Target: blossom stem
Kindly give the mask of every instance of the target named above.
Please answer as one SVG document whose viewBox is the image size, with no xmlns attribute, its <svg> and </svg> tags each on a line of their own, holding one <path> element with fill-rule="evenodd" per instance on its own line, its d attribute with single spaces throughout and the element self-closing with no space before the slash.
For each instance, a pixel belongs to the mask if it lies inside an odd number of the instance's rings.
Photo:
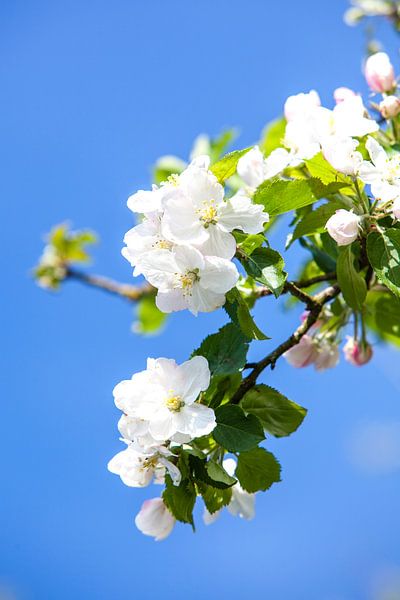
<svg viewBox="0 0 400 600">
<path fill-rule="evenodd" d="M 135 302 L 148 295 L 155 294 L 155 289 L 147 283 L 140 286 L 136 286 L 120 283 L 108 278 L 101 276 L 88 274 L 74 269 L 69 268 L 66 275 L 66 279 L 70 279 L 78 281 L 87 285 L 104 291 L 111 294 L 119 296 L 131 302 Z"/>
</svg>

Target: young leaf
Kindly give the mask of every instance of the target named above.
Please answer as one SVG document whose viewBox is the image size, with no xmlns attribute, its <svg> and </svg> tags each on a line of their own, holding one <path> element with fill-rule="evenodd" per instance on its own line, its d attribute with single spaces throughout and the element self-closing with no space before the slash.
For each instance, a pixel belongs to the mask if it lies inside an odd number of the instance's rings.
<svg viewBox="0 0 400 600">
<path fill-rule="evenodd" d="M 138 302 L 136 311 L 137 319 L 133 326 L 135 332 L 146 335 L 156 334 L 163 326 L 166 320 L 166 314 L 160 311 L 155 304 L 155 295 L 146 295 Z"/>
<path fill-rule="evenodd" d="M 254 339 L 257 340 L 271 339 L 267 336 L 259 329 L 250 313 L 248 306 L 237 288 L 234 288 L 229 291 L 226 297 L 226 301 L 224 308 L 231 319 L 241 330 L 248 340 Z"/>
<path fill-rule="evenodd" d="M 234 374 L 245 366 L 249 343 L 248 339 L 235 324 L 229 323 L 220 329 L 218 333 L 210 335 L 204 339 L 200 347 L 193 352 L 193 356 L 198 355 L 204 356 L 208 361 L 210 370 L 213 375 L 227 375 Z"/>
<path fill-rule="evenodd" d="M 384 284 L 396 295 L 400 297 L 400 230 L 392 228 L 387 230 L 382 233 L 378 232 L 371 232 L 367 238 L 367 252 L 369 260 L 378 278 Z"/>
<path fill-rule="evenodd" d="M 306 166 L 312 177 L 320 179 L 324 185 L 328 185 L 331 183 L 335 183 L 339 182 L 345 184 L 344 187 L 353 188 L 353 183 L 350 177 L 340 173 L 332 167 L 328 161 L 323 157 L 322 153 L 319 153 L 310 159 L 305 161 Z"/>
<path fill-rule="evenodd" d="M 364 277 L 355 269 L 354 262 L 355 258 L 353 254 L 351 245 L 342 248 L 339 254 L 336 267 L 338 283 L 341 289 L 344 298 L 347 304 L 354 310 L 361 311 L 367 294 L 367 287 Z"/>
<path fill-rule="evenodd" d="M 194 485 L 189 479 L 183 479 L 179 486 L 175 486 L 168 474 L 165 479 L 166 487 L 162 496 L 165 504 L 176 519 L 182 522 L 191 524 L 194 527 L 193 516 L 193 510 L 196 499 L 196 493 Z"/>
<path fill-rule="evenodd" d="M 276 251 L 269 248 L 258 248 L 253 251 L 251 255 L 240 254 L 240 259 L 247 273 L 257 281 L 268 287 L 269 290 L 274 293 L 277 298 L 281 293 L 287 277 L 287 273 L 283 269 L 285 264 L 281 255 Z"/>
<path fill-rule="evenodd" d="M 315 234 L 318 233 L 322 233 L 325 229 L 326 223 L 331 216 L 335 213 L 335 211 L 343 207 L 339 202 L 331 201 L 306 214 L 298 223 L 295 228 L 291 239 L 291 243 L 302 236 Z"/>
<path fill-rule="evenodd" d="M 234 231 L 233 233 L 236 240 L 238 248 L 239 248 L 248 255 L 251 255 L 253 251 L 263 245 L 265 239 L 262 234 L 245 234 L 238 231 Z"/>
<path fill-rule="evenodd" d="M 235 474 L 239 480 L 241 487 L 249 493 L 254 493 L 260 490 L 264 491 L 270 488 L 272 484 L 281 480 L 280 477 L 281 470 L 280 465 L 272 453 L 268 452 L 263 448 L 258 447 L 246 452 L 240 452 L 238 462 Z"/>
<path fill-rule="evenodd" d="M 201 459 L 192 455 L 189 459 L 189 463 L 194 473 L 195 479 L 219 489 L 225 489 L 232 486 L 236 483 L 236 479 L 232 477 L 231 478 L 224 468 L 213 461 L 206 462 L 205 456 Z"/>
<path fill-rule="evenodd" d="M 216 512 L 222 508 L 230 503 L 232 496 L 232 489 L 228 488 L 223 490 L 217 489 L 201 482 L 197 484 L 197 486 L 202 497 L 205 505 L 209 513 L 212 514 Z"/>
<path fill-rule="evenodd" d="M 259 420 L 253 415 L 246 416 L 242 409 L 236 405 L 228 404 L 220 407 L 215 411 L 217 425 L 212 434 L 215 440 L 228 451 L 235 452 L 248 450 L 257 446 L 259 442 L 265 438 L 262 426 Z"/>
<path fill-rule="evenodd" d="M 217 178 L 220 183 L 222 183 L 236 172 L 237 164 L 240 158 L 246 154 L 250 149 L 250 147 L 244 149 L 231 152 L 227 154 L 217 162 L 210 167 L 210 169 Z"/>
<path fill-rule="evenodd" d="M 297 430 L 307 413 L 306 409 L 291 401 L 275 389 L 263 384 L 255 386 L 247 392 L 241 402 L 241 406 L 245 412 L 257 416 L 266 431 L 277 437 L 287 436 Z"/>
<path fill-rule="evenodd" d="M 282 140 L 284 139 L 286 126 L 286 118 L 281 118 L 273 121 L 267 124 L 262 133 L 262 139 L 260 143 L 260 148 L 266 157 L 274 150 L 282 146 Z"/>
<path fill-rule="evenodd" d="M 322 198 L 328 198 L 340 190 L 345 184 L 339 182 L 325 185 L 317 178 L 310 178 L 312 179 L 290 180 L 273 179 L 267 180 L 258 187 L 253 198 L 254 202 L 262 204 L 271 217 L 277 215 L 310 205 Z"/>
</svg>

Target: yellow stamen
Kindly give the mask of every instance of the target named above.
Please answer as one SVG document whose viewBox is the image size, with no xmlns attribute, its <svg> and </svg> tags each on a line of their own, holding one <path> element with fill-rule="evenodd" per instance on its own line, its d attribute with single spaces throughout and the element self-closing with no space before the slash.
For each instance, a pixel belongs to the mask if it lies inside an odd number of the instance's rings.
<svg viewBox="0 0 400 600">
<path fill-rule="evenodd" d="M 173 412 L 179 412 L 184 403 L 183 404 L 182 399 L 180 396 L 176 395 L 171 395 L 166 399 L 165 403 L 168 409 Z"/>
</svg>

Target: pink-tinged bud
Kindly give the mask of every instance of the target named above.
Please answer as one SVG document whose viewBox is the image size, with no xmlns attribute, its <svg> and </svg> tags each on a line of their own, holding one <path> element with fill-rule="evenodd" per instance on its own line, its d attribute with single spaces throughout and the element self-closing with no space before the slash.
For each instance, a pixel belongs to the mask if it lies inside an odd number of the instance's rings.
<svg viewBox="0 0 400 600">
<path fill-rule="evenodd" d="M 360 221 L 360 217 L 351 212 L 344 209 L 339 209 L 329 219 L 326 224 L 326 228 L 330 236 L 336 241 L 339 246 L 344 246 L 350 244 L 358 238 L 358 230 Z"/>
<path fill-rule="evenodd" d="M 400 220 L 400 197 L 398 197 L 393 201 L 392 208 L 392 214 L 395 219 Z"/>
<path fill-rule="evenodd" d="M 383 52 L 379 52 L 370 56 L 367 60 L 365 66 L 365 78 L 371 90 L 382 93 L 391 91 L 395 85 L 395 76 L 393 67 L 387 54 Z"/>
<path fill-rule="evenodd" d="M 176 521 L 163 502 L 162 498 L 154 498 L 145 501 L 135 519 L 135 523 L 138 529 L 144 534 L 155 538 L 155 541 L 160 541 L 166 538 L 172 531 Z"/>
<path fill-rule="evenodd" d="M 380 102 L 379 107 L 382 116 L 386 119 L 395 118 L 400 112 L 400 98 L 395 96 L 391 95 L 385 98 Z"/>
<path fill-rule="evenodd" d="M 312 337 L 308 335 L 304 335 L 301 339 L 299 343 L 291 348 L 283 355 L 286 359 L 289 364 L 294 367 L 299 368 L 305 367 L 313 363 L 316 357 L 317 353 L 316 347 Z"/>
<path fill-rule="evenodd" d="M 338 87 L 340 88 L 336 88 L 333 95 L 335 100 L 336 104 L 338 104 L 348 99 L 357 95 L 354 91 L 349 88 L 345 87 Z"/>
<path fill-rule="evenodd" d="M 323 340 L 318 343 L 317 355 L 314 362 L 315 369 L 318 371 L 324 371 L 331 368 L 335 367 L 339 361 L 339 350 L 337 344 L 326 340 Z"/>
<path fill-rule="evenodd" d="M 343 349 L 344 355 L 346 360 L 355 366 L 361 366 L 367 363 L 371 360 L 373 353 L 372 347 L 368 344 L 363 345 L 353 338 L 348 336 L 347 341 Z"/>
</svg>

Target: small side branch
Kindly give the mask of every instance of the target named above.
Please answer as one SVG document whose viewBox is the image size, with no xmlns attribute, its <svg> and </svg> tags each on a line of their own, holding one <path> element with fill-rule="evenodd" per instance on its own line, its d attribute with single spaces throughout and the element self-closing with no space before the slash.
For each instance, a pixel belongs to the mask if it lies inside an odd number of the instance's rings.
<svg viewBox="0 0 400 600">
<path fill-rule="evenodd" d="M 88 274 L 72 269 L 68 269 L 66 279 L 70 279 L 79 281 L 87 285 L 104 291 L 110 294 L 121 297 L 131 302 L 135 302 L 141 299 L 143 297 L 155 293 L 155 289 L 148 283 L 138 286 L 120 283 L 108 278 L 100 276 Z"/>
<path fill-rule="evenodd" d="M 251 364 L 252 369 L 248 376 L 244 378 L 240 386 L 231 399 L 231 403 L 238 404 L 243 397 L 256 383 L 258 377 L 265 368 L 269 366 L 273 369 L 277 360 L 288 350 L 299 343 L 301 339 L 311 328 L 317 321 L 323 309 L 324 305 L 337 296 L 340 292 L 340 288 L 336 285 L 327 288 L 313 297 L 309 296 L 311 301 L 309 313 L 305 321 L 297 328 L 293 334 L 265 357 L 258 362 Z"/>
</svg>

